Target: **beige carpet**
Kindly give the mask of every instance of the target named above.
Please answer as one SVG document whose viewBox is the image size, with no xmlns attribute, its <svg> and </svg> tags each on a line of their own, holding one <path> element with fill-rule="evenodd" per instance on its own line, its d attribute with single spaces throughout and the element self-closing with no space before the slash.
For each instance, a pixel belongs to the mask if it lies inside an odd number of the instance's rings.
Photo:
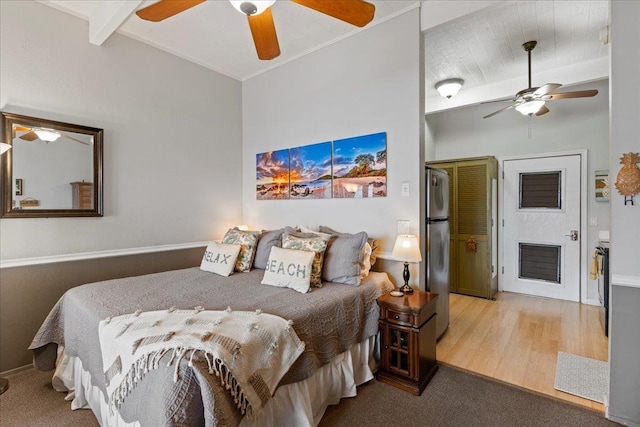
<svg viewBox="0 0 640 427">
<path fill-rule="evenodd" d="M 415 396 L 376 381 L 372 381 L 358 388 L 358 397 L 344 399 L 337 405 L 330 407 L 320 423 L 320 427 L 389 426 L 417 427 L 440 426 L 479 426 L 564 427 L 619 426 L 607 420 L 602 415 L 583 408 L 558 401 L 442 365 L 421 396 Z M 51 427 L 73 426 L 90 427 L 99 425 L 89 410 L 70 411 L 70 402 L 64 401 L 64 395 L 52 389 L 50 379 L 52 373 L 31 370 L 9 376 L 10 389 L 0 396 L 0 427 L 44 426 Z"/>
</svg>

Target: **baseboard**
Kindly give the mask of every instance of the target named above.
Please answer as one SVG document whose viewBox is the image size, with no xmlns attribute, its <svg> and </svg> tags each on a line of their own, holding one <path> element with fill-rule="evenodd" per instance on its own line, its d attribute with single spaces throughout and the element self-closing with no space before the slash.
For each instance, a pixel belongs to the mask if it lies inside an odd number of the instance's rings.
<svg viewBox="0 0 640 427">
<path fill-rule="evenodd" d="M 35 368 L 31 365 L 25 365 L 20 367 L 19 367 L 2 372 L 0 372 L 0 376 L 4 377 L 15 374 Z"/>
<path fill-rule="evenodd" d="M 631 420 L 624 418 L 613 416 L 609 414 L 605 417 L 611 421 L 618 423 L 625 426 L 634 427 L 640 427 L 640 423 L 633 420 Z"/>
</svg>

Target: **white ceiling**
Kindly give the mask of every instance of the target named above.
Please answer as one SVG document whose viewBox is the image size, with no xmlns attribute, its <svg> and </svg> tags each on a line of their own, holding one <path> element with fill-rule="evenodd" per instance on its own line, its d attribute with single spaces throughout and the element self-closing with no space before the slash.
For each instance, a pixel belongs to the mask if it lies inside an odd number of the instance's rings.
<svg viewBox="0 0 640 427">
<path fill-rule="evenodd" d="M 154 46 L 200 65 L 242 81 L 401 14 L 422 4 L 421 17 L 425 40 L 425 90 L 427 113 L 513 95 L 527 86 L 527 55 L 520 45 L 530 39 L 539 43 L 532 53 L 532 86 L 538 86 L 550 82 L 570 85 L 607 77 L 609 48 L 599 42 L 599 31 L 608 24 L 609 0 L 539 0 L 499 1 L 465 0 L 393 1 L 367 0 L 376 5 L 375 20 L 362 30 L 287 0 L 279 0 L 271 7 L 282 53 L 274 60 L 262 61 L 257 58 L 246 17 L 236 11 L 227 0 L 209 0 L 162 22 L 155 23 L 142 20 L 133 12 L 155 2 L 147 0 L 39 0 L 40 2 L 80 17 L 89 21 L 89 42 L 102 45 L 114 31 Z M 437 81 L 455 77 L 465 79 L 462 91 L 450 100 L 440 97 L 433 87 Z"/>
</svg>

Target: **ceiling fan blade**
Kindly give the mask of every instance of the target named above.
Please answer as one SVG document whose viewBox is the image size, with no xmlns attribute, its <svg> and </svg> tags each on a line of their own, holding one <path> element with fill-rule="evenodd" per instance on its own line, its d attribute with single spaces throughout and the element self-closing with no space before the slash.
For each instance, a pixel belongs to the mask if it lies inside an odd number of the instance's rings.
<svg viewBox="0 0 640 427">
<path fill-rule="evenodd" d="M 26 133 L 19 137 L 21 139 L 31 142 L 37 139 L 38 139 L 38 137 L 35 133 L 34 131 L 29 131 L 31 132 Z"/>
<path fill-rule="evenodd" d="M 513 102 L 516 100 L 514 99 L 510 97 L 511 98 L 505 98 L 494 100 L 481 102 L 481 104 L 485 104 L 501 102 L 505 102 L 510 101 L 508 102 Z"/>
<path fill-rule="evenodd" d="M 494 116 L 502 112 L 514 107 L 513 103 L 512 105 L 510 105 L 494 112 L 488 115 L 483 117 L 484 118 L 489 118 Z"/>
<path fill-rule="evenodd" d="M 160 1 L 135 12 L 141 19 L 154 22 L 158 22 L 191 8 L 207 0 L 160 0 Z"/>
<path fill-rule="evenodd" d="M 594 96 L 598 94 L 598 90 L 587 90 L 570 92 L 556 93 L 551 94 L 543 96 L 542 99 L 546 100 L 557 99 L 577 98 L 586 97 L 590 97 Z"/>
<path fill-rule="evenodd" d="M 62 136 L 66 138 L 85 145 L 90 145 L 90 144 L 86 142 L 71 136 L 67 133 L 63 132 L 60 132 Z"/>
<path fill-rule="evenodd" d="M 375 10 L 375 5 L 362 0 L 333 0 L 329 1 L 325 0 L 292 0 L 293 2 L 333 17 L 340 20 L 359 27 L 364 27 L 374 18 Z"/>
<path fill-rule="evenodd" d="M 271 8 L 267 8 L 262 14 L 249 16 L 248 17 L 249 24 L 259 60 L 270 60 L 280 55 L 280 50 L 272 14 L 271 12 Z"/>
<path fill-rule="evenodd" d="M 549 93 L 554 91 L 562 86 L 562 84 L 552 83 L 548 83 L 534 91 L 532 95 L 537 97 L 538 96 L 549 94 Z"/>
<path fill-rule="evenodd" d="M 549 112 L 550 111 L 547 107 L 543 105 L 535 114 L 536 116 L 540 116 L 545 114 Z"/>
</svg>

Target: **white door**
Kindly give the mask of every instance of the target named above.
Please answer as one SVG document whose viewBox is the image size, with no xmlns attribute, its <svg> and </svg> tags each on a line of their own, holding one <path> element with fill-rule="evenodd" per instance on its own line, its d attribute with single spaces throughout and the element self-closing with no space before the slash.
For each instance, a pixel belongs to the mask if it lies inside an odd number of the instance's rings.
<svg viewBox="0 0 640 427">
<path fill-rule="evenodd" d="M 512 160 L 505 160 L 503 164 L 503 212 L 503 290 L 572 301 L 580 301 L 580 264 L 581 172 L 581 155 L 567 155 L 565 156 Z"/>
</svg>

